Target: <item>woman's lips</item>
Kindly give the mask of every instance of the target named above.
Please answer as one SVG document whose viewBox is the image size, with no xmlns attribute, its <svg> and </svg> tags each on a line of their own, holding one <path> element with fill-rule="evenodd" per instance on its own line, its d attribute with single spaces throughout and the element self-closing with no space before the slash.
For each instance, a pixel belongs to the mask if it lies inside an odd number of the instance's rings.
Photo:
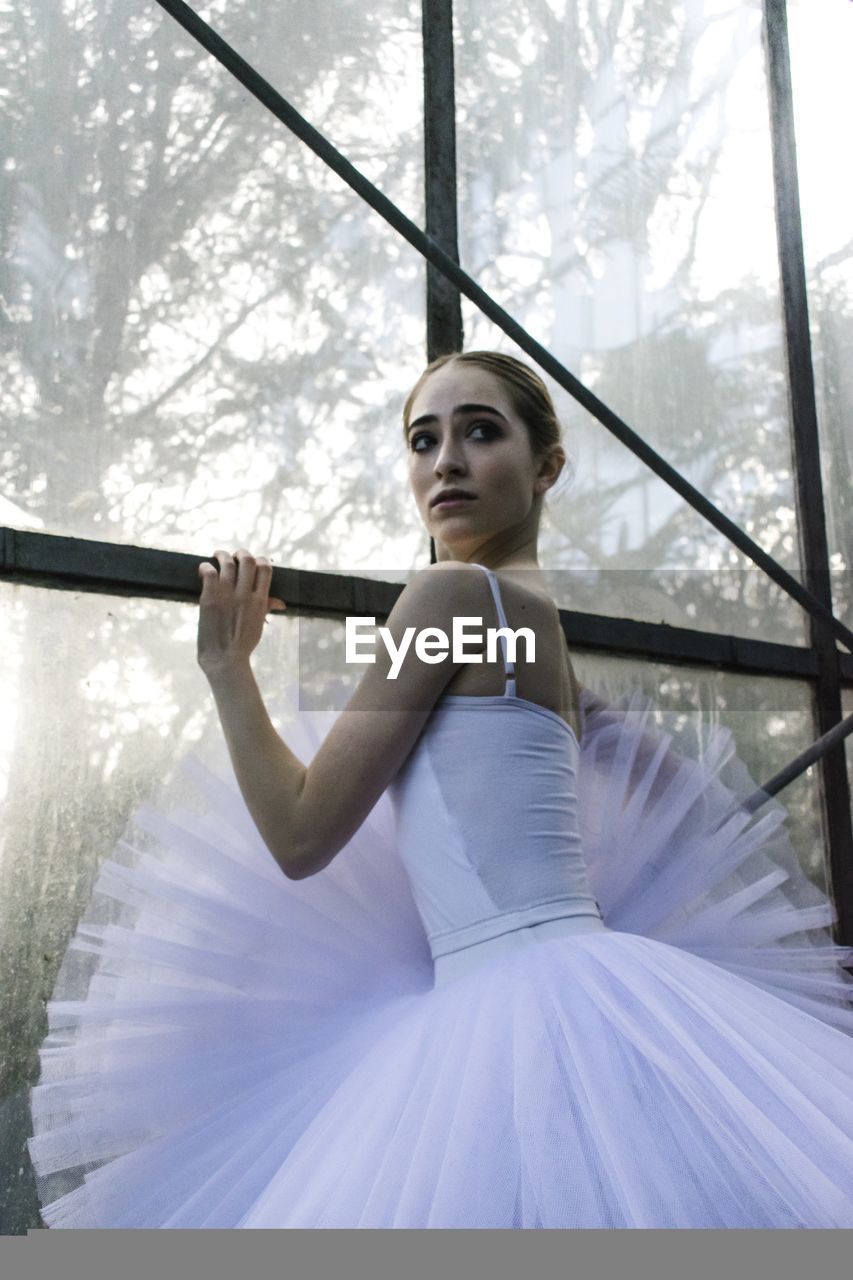
<svg viewBox="0 0 853 1280">
<path fill-rule="evenodd" d="M 466 504 L 477 499 L 471 497 L 456 497 L 440 501 L 433 506 L 433 511 L 449 510 Z"/>
</svg>

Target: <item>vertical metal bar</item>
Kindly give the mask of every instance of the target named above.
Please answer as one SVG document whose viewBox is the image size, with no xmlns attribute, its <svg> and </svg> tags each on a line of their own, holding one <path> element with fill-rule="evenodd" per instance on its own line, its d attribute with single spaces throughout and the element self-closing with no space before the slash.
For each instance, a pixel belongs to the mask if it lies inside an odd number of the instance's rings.
<svg viewBox="0 0 853 1280">
<path fill-rule="evenodd" d="M 452 0 L 422 0 L 423 65 L 424 69 L 425 222 L 425 230 L 458 265 L 457 182 L 455 125 L 455 86 Z M 460 292 L 433 264 L 427 262 L 427 360 L 462 348 L 463 338 Z"/>
<path fill-rule="evenodd" d="M 786 6 L 786 0 L 764 0 L 763 31 L 768 82 L 777 236 L 781 278 L 798 524 L 805 587 L 830 609 L 832 605 L 816 401 L 808 313 L 808 303 L 799 193 Z M 838 915 L 836 940 L 848 946 L 853 940 L 853 825 L 844 746 L 842 742 L 822 756 L 821 769 L 823 815 L 827 837 L 831 889 Z M 818 658 L 818 677 L 814 688 L 819 736 L 827 732 L 842 719 L 839 654 L 834 637 L 809 614 L 810 640 Z"/>
<path fill-rule="evenodd" d="M 455 262 L 459 263 L 458 241 L 455 100 L 455 79 L 452 0 L 422 0 L 422 27 L 424 86 L 425 230 Z M 463 334 L 460 292 L 432 263 L 427 261 L 426 333 L 427 363 L 442 354 L 463 349 Z M 434 538 L 430 537 L 430 563 L 436 563 Z"/>
</svg>

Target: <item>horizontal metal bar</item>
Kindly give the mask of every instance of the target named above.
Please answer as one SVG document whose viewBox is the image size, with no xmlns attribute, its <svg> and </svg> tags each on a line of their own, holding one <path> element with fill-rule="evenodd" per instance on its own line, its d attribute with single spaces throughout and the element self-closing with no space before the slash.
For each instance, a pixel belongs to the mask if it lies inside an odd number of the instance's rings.
<svg viewBox="0 0 853 1280">
<path fill-rule="evenodd" d="M 736 635 L 698 631 L 673 625 L 560 609 L 561 620 L 568 644 L 573 648 L 628 657 L 648 657 L 677 665 L 705 666 L 734 673 L 809 679 L 817 678 L 817 662 L 811 649 L 781 643 L 754 640 Z M 849 657 L 848 672 L 853 675 L 853 657 Z"/>
<path fill-rule="evenodd" d="M 213 554 L 206 556 L 6 528 L 2 529 L 0 577 L 9 581 L 50 588 L 197 603 L 202 588 L 197 566 L 206 561 L 216 563 Z M 387 617 L 403 586 L 354 576 L 331 574 L 274 566 L 271 593 L 287 601 L 289 615 L 339 615 L 372 613 Z"/>
<path fill-rule="evenodd" d="M 22 530 L 0 526 L 0 578 L 10 582 L 59 589 L 197 603 L 200 593 L 199 564 L 213 557 Z M 711 633 L 659 623 L 560 609 L 561 623 L 570 647 L 684 665 L 711 667 L 736 673 L 814 680 L 818 673 L 816 654 L 810 648 L 732 635 Z M 315 615 L 341 618 L 354 615 L 387 618 L 404 585 L 361 576 L 303 570 L 274 566 L 271 593 L 288 602 L 287 616 Z M 853 686 L 853 656 L 838 653 L 842 681 Z"/>
<path fill-rule="evenodd" d="M 839 641 L 853 651 L 853 632 L 743 531 L 576 378 L 466 274 L 432 238 L 423 232 L 362 174 L 270 84 L 182 0 L 156 0 L 173 18 L 280 120 L 430 262 L 539 365 L 651 469 L 765 572 L 807 611 L 825 625 Z"/>
</svg>

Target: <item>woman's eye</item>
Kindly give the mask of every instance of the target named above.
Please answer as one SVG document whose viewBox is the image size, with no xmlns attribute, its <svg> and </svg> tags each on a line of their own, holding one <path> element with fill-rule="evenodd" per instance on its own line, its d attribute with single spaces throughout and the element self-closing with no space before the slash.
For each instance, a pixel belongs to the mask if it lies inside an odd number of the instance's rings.
<svg viewBox="0 0 853 1280">
<path fill-rule="evenodd" d="M 423 452 L 424 450 L 417 447 L 419 441 L 427 441 L 428 443 L 433 441 L 432 435 L 428 433 L 419 433 L 412 438 L 410 444 L 410 448 L 416 452 Z M 488 433 L 495 434 L 499 434 L 499 429 L 491 422 L 484 421 L 472 424 L 470 431 L 485 429 Z"/>
</svg>

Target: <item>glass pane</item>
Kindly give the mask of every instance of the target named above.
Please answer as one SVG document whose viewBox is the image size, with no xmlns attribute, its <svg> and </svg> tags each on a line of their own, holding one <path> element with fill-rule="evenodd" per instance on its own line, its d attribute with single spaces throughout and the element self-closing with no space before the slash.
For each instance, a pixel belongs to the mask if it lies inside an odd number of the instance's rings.
<svg viewBox="0 0 853 1280">
<path fill-rule="evenodd" d="M 694 723 L 699 711 L 704 723 L 721 725 L 732 732 L 735 748 L 757 787 L 767 782 L 815 739 L 811 689 L 806 682 L 766 677 L 741 676 L 726 672 L 628 660 L 576 651 L 572 659 L 579 682 L 612 701 L 628 690 L 641 689 L 655 706 L 655 725 L 670 730 L 681 722 Z M 823 893 L 828 892 L 825 843 L 822 826 L 818 771 L 812 766 L 776 797 L 789 813 L 787 829 L 804 871 Z"/>
<path fill-rule="evenodd" d="M 853 497 L 850 482 L 853 466 L 853 241 L 850 228 L 851 196 L 848 123 L 853 113 L 853 92 L 849 72 L 853 46 L 853 6 L 829 0 L 788 0 L 787 6 L 799 175 L 812 347 L 815 373 L 823 478 L 835 613 L 853 627 Z"/>
<path fill-rule="evenodd" d="M 458 69 L 461 253 L 466 269 L 588 386 L 724 512 L 791 571 L 799 569 L 786 396 L 760 0 L 689 0 L 651 7 L 639 0 L 591 5 L 584 0 L 532 0 L 522 8 L 508 1 L 458 0 Z M 550 501 L 545 547 L 549 565 L 591 569 L 594 587 L 581 606 L 603 612 L 745 635 L 768 635 L 799 644 L 805 639 L 801 609 L 561 390 L 555 392 L 578 477 Z M 465 317 L 467 347 L 515 348 L 470 306 Z M 616 568 L 637 579 L 626 593 Z"/>
<path fill-rule="evenodd" d="M 4 1205 L 3 1230 L 13 1235 L 39 1225 L 29 1160 L 23 1144 L 29 1133 L 28 1087 L 38 1075 L 37 1050 L 45 1033 L 44 1002 L 50 997 L 66 947 L 88 902 L 97 872 L 104 860 L 115 855 L 130 816 L 145 799 L 164 806 L 196 803 L 174 766 L 191 748 L 217 768 L 228 757 L 214 701 L 195 657 L 197 606 L 48 590 L 0 583 L 0 631 L 5 659 L 0 670 L 0 725 L 0 972 L 0 1204 Z M 328 637 L 342 630 L 340 622 L 273 618 L 252 663 L 276 724 L 282 727 L 273 707 L 282 672 L 300 673 L 307 696 L 317 687 L 328 689 L 340 669 L 329 656 Z"/>
<path fill-rule="evenodd" d="M 21 0 L 5 46 L 7 130 L 3 297 L 12 326 L 0 355 L 1 452 L 6 480 L 0 522 L 52 532 L 187 550 L 246 544 L 305 568 L 368 564 L 381 552 L 407 566 L 426 540 L 407 501 L 399 422 L 403 399 L 423 360 L 425 275 L 420 257 L 157 6 Z M 414 0 L 260 6 L 245 0 L 215 0 L 204 16 L 298 108 L 417 222 L 422 222 L 422 78 L 419 4 Z"/>
</svg>

